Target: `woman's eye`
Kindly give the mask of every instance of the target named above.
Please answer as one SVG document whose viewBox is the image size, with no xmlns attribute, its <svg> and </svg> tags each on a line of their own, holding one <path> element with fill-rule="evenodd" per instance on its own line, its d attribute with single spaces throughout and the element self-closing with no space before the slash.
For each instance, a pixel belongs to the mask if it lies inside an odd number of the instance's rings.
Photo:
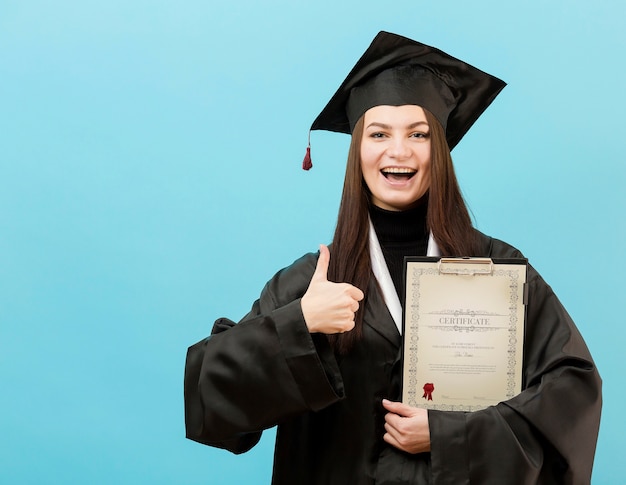
<svg viewBox="0 0 626 485">
<path fill-rule="evenodd" d="M 410 136 L 414 138 L 427 138 L 429 134 L 427 133 L 417 132 L 410 135 Z"/>
<path fill-rule="evenodd" d="M 379 132 L 375 132 L 370 135 L 370 137 L 375 138 L 383 138 L 384 136 L 384 134 Z"/>
</svg>

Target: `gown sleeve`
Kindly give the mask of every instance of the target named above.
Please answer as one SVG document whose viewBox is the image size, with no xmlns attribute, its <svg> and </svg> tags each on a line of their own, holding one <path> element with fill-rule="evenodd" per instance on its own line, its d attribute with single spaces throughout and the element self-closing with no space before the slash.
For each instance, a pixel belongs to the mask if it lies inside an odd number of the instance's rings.
<svg viewBox="0 0 626 485">
<path fill-rule="evenodd" d="M 599 426 L 601 406 L 601 379 L 584 342 L 573 322 L 551 289 L 533 268 L 529 266 L 529 298 L 527 312 L 524 371 L 525 389 L 514 398 L 483 410 L 469 413 L 436 411 L 429 411 L 431 442 L 432 483 L 437 485 L 478 483 L 485 484 L 589 484 Z"/>
<path fill-rule="evenodd" d="M 242 453 L 253 447 L 260 438 L 262 430 L 269 428 L 294 415 L 323 408 L 343 398 L 343 384 L 335 358 L 325 337 L 309 333 L 301 310 L 300 299 L 306 290 L 314 269 L 315 258 L 305 257 L 279 273 L 268 283 L 248 314 L 237 324 L 227 319 L 220 319 L 215 323 L 212 335 L 190 347 L 187 352 L 184 386 L 186 437 L 201 443 Z"/>
</svg>

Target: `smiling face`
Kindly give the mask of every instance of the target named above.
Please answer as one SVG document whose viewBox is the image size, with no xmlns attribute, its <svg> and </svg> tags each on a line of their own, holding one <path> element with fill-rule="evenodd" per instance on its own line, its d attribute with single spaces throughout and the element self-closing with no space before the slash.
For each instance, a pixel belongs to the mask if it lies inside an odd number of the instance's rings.
<svg viewBox="0 0 626 485">
<path fill-rule="evenodd" d="M 380 208 L 397 211 L 409 209 L 426 193 L 430 186 L 430 169 L 431 147 L 430 129 L 423 109 L 415 105 L 392 106 L 383 105 L 370 108 L 364 115 L 364 126 L 360 149 L 363 177 L 372 195 L 372 203 Z"/>
</svg>

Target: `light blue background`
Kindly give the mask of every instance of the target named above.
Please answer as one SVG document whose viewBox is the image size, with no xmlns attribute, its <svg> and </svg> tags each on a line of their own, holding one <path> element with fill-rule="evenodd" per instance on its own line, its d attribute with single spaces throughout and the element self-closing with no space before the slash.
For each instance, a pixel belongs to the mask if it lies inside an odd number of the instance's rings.
<svg viewBox="0 0 626 485">
<path fill-rule="evenodd" d="M 624 364 L 624 221 L 626 172 L 623 159 L 626 53 L 623 28 L 626 6 L 621 0 L 591 2 L 579 0 L 508 2 L 497 0 L 428 2 L 240 0 L 236 2 L 149 0 L 0 0 L 0 444 L 0 482 L 14 484 L 91 483 L 217 484 L 270 483 L 273 431 L 250 453 L 238 457 L 184 439 L 182 381 L 186 347 L 206 336 L 217 316 L 242 317 L 272 273 L 331 238 L 337 211 L 348 139 L 343 135 L 313 132 L 314 169 L 307 174 L 300 169 L 310 124 L 379 29 L 396 32 L 436 46 L 506 80 L 509 85 L 453 153 L 462 187 L 480 229 L 519 247 L 555 289 L 583 333 L 604 379 L 604 409 L 593 484 L 619 484 L 626 475 Z"/>
</svg>

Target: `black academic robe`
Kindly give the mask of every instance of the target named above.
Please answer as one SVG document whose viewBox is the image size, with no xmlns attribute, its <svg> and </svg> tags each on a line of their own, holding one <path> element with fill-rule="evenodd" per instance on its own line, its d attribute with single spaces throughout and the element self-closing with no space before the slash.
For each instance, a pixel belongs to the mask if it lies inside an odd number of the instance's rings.
<svg viewBox="0 0 626 485">
<path fill-rule="evenodd" d="M 401 337 L 374 281 L 367 292 L 362 339 L 347 356 L 335 356 L 323 335 L 309 334 L 299 304 L 316 266 L 317 254 L 308 254 L 276 274 L 267 284 L 250 311 L 238 324 L 222 318 L 215 323 L 213 335 L 188 348 L 185 375 L 185 411 L 187 438 L 242 454 L 256 444 L 263 430 L 278 424 L 272 484 L 278 485 L 463 484 L 589 484 L 599 425 L 601 402 L 601 380 L 587 348 L 576 327 L 548 285 L 533 268 L 529 267 L 529 291 L 524 362 L 524 390 L 517 397 L 476 412 L 429 411 L 431 452 L 413 455 L 398 450 L 383 442 L 385 412 L 381 399 L 400 400 L 400 355 Z M 482 256 L 497 258 L 522 257 L 521 253 L 504 242 L 481 235 Z"/>
</svg>

